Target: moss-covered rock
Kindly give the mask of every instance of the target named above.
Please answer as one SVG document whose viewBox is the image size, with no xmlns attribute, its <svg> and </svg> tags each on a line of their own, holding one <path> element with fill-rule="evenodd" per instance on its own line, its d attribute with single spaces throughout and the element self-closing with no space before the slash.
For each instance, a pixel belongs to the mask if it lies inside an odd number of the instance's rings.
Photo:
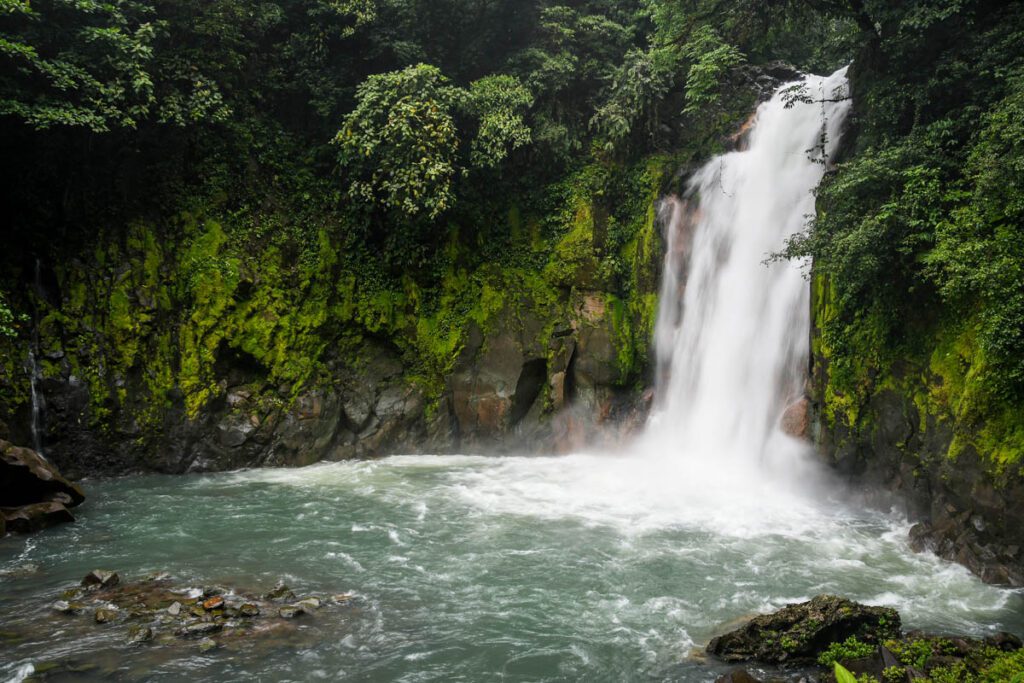
<svg viewBox="0 0 1024 683">
<path fill-rule="evenodd" d="M 900 615 L 892 608 L 865 606 L 837 596 L 821 595 L 807 602 L 789 605 L 774 613 L 755 617 L 742 627 L 713 639 L 706 648 L 708 652 L 727 662 L 755 661 L 766 663 L 799 662 L 816 661 L 820 653 L 832 644 L 854 637 L 863 642 L 876 643 L 900 636 Z"/>
</svg>

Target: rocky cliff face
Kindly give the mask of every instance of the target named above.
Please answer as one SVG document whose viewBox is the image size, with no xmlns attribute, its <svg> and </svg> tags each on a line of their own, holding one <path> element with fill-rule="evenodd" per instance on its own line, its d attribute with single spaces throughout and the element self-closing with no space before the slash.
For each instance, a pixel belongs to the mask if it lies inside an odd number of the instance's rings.
<svg viewBox="0 0 1024 683">
<path fill-rule="evenodd" d="M 524 453 L 577 446 L 589 440 L 588 431 L 628 411 L 642 412 L 643 402 L 633 384 L 620 374 L 618 341 L 601 292 L 580 294 L 578 308 L 558 326 L 545 330 L 544 316 L 533 310 L 533 301 L 524 300 L 518 313 L 512 305 L 500 309 L 485 331 L 472 322 L 451 374 L 435 399 L 411 378 L 400 354 L 385 344 L 368 340 L 346 359 L 333 362 L 331 380 L 314 385 L 290 398 L 241 366 L 225 366 L 216 381 L 217 393 L 193 416 L 178 395 L 154 426 L 141 427 L 125 415 L 144 409 L 145 394 L 121 407 L 121 419 L 104 425 L 97 417 L 91 388 L 62 363 L 63 371 L 40 382 L 39 390 L 46 402 L 44 443 L 48 457 L 70 476 L 142 470 L 172 472 L 209 471 L 258 466 L 301 466 L 320 461 L 381 456 L 394 453 L 495 451 Z M 25 441 L 28 405 L 21 405 L 9 422 L 12 439 Z"/>
<path fill-rule="evenodd" d="M 814 278 L 811 384 L 812 431 L 823 458 L 872 501 L 881 505 L 901 505 L 916 524 L 911 531 L 911 543 L 918 551 L 933 551 L 944 558 L 961 563 L 988 583 L 1024 586 L 1024 481 L 1019 450 L 1013 446 L 1013 431 L 1000 428 L 998 415 L 981 415 L 969 407 L 970 397 L 961 391 L 972 362 L 968 337 L 947 343 L 942 336 L 956 333 L 947 329 L 929 343 L 922 358 L 909 357 L 884 369 L 866 363 L 856 373 L 854 385 L 839 381 L 830 365 L 830 348 L 818 324 L 829 314 L 829 285 L 819 276 Z"/>
<path fill-rule="evenodd" d="M 36 387 L 43 402 L 43 442 L 46 455 L 70 477 L 138 470 L 173 472 L 222 470 L 250 466 L 300 466 L 320 461 L 419 452 L 526 452 L 568 449 L 595 437 L 592 427 L 641 409 L 661 249 L 654 207 L 664 177 L 659 167 L 641 173 L 649 188 L 619 221 L 617 242 L 608 237 L 609 212 L 590 196 L 575 197 L 566 229 L 549 242 L 547 260 L 538 267 L 485 263 L 472 270 L 453 263 L 437 289 L 428 292 L 406 277 L 387 288 L 342 264 L 324 234 L 314 265 L 295 264 L 274 247 L 255 254 L 240 253 L 217 222 L 190 219 L 170 236 L 145 225 L 97 245 L 95 253 L 47 267 L 30 293 L 35 311 L 31 338 L 6 341 L 0 372 L 0 425 L 16 443 L 30 443 L 31 397 L 27 359 L 30 347 L 39 360 Z"/>
</svg>

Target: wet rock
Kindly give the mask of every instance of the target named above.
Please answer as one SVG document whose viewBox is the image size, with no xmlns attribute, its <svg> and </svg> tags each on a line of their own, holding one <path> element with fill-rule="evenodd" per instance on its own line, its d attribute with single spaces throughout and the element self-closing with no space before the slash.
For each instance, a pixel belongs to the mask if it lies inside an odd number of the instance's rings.
<svg viewBox="0 0 1024 683">
<path fill-rule="evenodd" d="M 99 624 L 109 623 L 116 620 L 118 615 L 116 611 L 108 608 L 97 608 L 94 613 L 94 621 Z"/>
<path fill-rule="evenodd" d="M 830 644 L 854 636 L 864 642 L 873 643 L 900 636 L 900 617 L 897 611 L 890 608 L 865 606 L 837 596 L 822 595 L 804 603 L 788 605 L 774 613 L 756 617 L 742 627 L 713 639 L 706 648 L 708 652 L 723 660 L 732 662 L 753 661 L 768 663 L 780 663 L 794 661 L 811 661 Z"/>
<path fill-rule="evenodd" d="M 756 678 L 745 669 L 740 668 L 723 675 L 716 679 L 716 683 L 761 683 L 760 679 Z"/>
<path fill-rule="evenodd" d="M 0 440 L 0 507 L 19 507 L 52 500 L 55 495 L 62 494 L 66 496 L 70 506 L 79 505 L 84 499 L 84 494 L 80 488 L 63 477 L 55 467 L 30 449 L 18 447 L 5 440 Z"/>
<path fill-rule="evenodd" d="M 287 601 L 294 600 L 296 596 L 286 584 L 282 583 L 278 583 L 273 589 L 264 595 L 264 599 Z"/>
<path fill-rule="evenodd" d="M 208 610 L 213 610 L 221 608 L 224 606 L 224 598 L 220 596 L 214 596 L 204 601 L 202 604 L 203 609 Z"/>
<path fill-rule="evenodd" d="M 279 616 L 285 619 L 294 619 L 306 613 L 303 607 L 299 605 L 290 605 L 279 608 L 278 612 Z"/>
<path fill-rule="evenodd" d="M 62 614 L 73 615 L 80 614 L 85 609 L 83 605 L 79 603 L 71 602 L 64 600 L 58 600 L 51 604 L 51 609 Z"/>
<path fill-rule="evenodd" d="M 168 614 L 172 616 L 177 616 L 181 613 L 182 605 L 178 602 L 173 602 L 167 609 Z"/>
<path fill-rule="evenodd" d="M 986 644 L 1004 651 L 1013 651 L 1021 649 L 1024 645 L 1021 639 L 1015 635 L 1001 631 L 985 638 Z"/>
<path fill-rule="evenodd" d="M 32 533 L 57 525 L 74 521 L 74 517 L 62 503 L 54 501 L 37 503 L 14 508 L 0 508 L 0 515 L 3 519 L 6 532 L 25 534 Z"/>
<path fill-rule="evenodd" d="M 130 645 L 138 645 L 153 640 L 154 635 L 152 628 L 139 625 L 135 625 L 130 628 L 125 642 Z"/>
<path fill-rule="evenodd" d="M 238 613 L 240 617 L 252 618 L 260 615 L 260 610 L 257 605 L 250 603 L 245 603 L 239 608 Z"/>
<path fill-rule="evenodd" d="M 216 649 L 220 646 L 216 641 L 212 639 L 206 638 L 199 642 L 198 649 L 200 653 L 206 653 Z"/>
<path fill-rule="evenodd" d="M 810 401 L 805 397 L 791 404 L 785 409 L 780 422 L 780 426 L 783 432 L 790 436 L 800 439 L 805 439 L 809 437 L 810 414 Z"/>
<path fill-rule="evenodd" d="M 355 595 L 351 593 L 343 593 L 341 594 L 336 594 L 331 596 L 331 600 L 338 604 L 347 604 L 355 599 Z"/>
<path fill-rule="evenodd" d="M 318 610 L 321 606 L 321 599 L 314 597 L 309 597 L 301 600 L 296 603 L 307 611 Z"/>
<path fill-rule="evenodd" d="M 223 628 L 223 624 L 212 622 L 197 622 L 184 627 L 179 631 L 179 635 L 188 638 L 204 637 L 214 633 L 220 632 Z"/>
<path fill-rule="evenodd" d="M 108 570 L 96 569 L 85 576 L 81 581 L 81 585 L 87 587 L 97 587 L 108 588 L 116 586 L 120 583 L 120 577 L 116 572 Z"/>
</svg>

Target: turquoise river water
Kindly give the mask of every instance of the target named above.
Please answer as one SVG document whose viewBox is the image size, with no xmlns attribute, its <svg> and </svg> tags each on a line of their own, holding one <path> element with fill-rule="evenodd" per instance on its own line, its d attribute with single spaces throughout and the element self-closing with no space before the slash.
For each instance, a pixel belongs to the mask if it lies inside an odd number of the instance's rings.
<svg viewBox="0 0 1024 683">
<path fill-rule="evenodd" d="M 78 522 L 31 537 L 8 537 L 0 542 L 0 632 L 43 633 L 1 645 L 0 680 L 16 679 L 29 663 L 73 656 L 97 661 L 106 680 L 277 681 L 332 680 L 373 681 L 709 681 L 719 670 L 692 655 L 727 621 L 826 592 L 900 608 L 906 626 L 979 635 L 996 629 L 1023 630 L 1024 602 L 1019 592 L 986 586 L 958 566 L 908 550 L 905 523 L 898 516 L 851 511 L 838 502 L 768 494 L 710 504 L 677 493 L 658 482 L 687 475 L 629 456 L 576 455 L 553 458 L 414 456 L 304 468 L 174 477 L 149 475 L 85 483 L 91 498 L 78 512 Z M 264 592 L 282 578 L 297 592 L 323 594 L 354 591 L 359 606 L 342 612 L 324 610 L 302 623 L 308 637 L 298 643 L 255 642 L 202 655 L 192 648 L 169 655 L 159 646 L 129 648 L 119 626 L 73 631 L 46 607 L 61 590 L 95 567 L 112 568 L 128 580 L 153 571 L 167 571 L 181 585 L 225 584 Z"/>
</svg>

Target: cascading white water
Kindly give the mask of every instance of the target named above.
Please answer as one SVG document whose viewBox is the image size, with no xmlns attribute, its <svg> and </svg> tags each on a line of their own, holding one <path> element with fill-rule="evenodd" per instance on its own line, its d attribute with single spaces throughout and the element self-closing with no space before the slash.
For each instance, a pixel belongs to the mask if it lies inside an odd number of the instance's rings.
<svg viewBox="0 0 1024 683">
<path fill-rule="evenodd" d="M 790 469 L 803 446 L 783 433 L 778 424 L 787 404 L 802 395 L 807 353 L 809 321 L 809 287 L 796 262 L 766 262 L 769 256 L 785 247 L 786 239 L 801 230 L 814 210 L 814 192 L 836 147 L 849 107 L 845 68 L 828 77 L 808 76 L 802 83 L 802 98 L 786 107 L 793 83 L 779 89 L 771 100 L 760 105 L 745 149 L 714 158 L 692 177 L 684 199 L 669 198 L 663 206 L 667 246 L 655 342 L 658 363 L 657 402 L 645 439 L 646 447 L 663 454 L 684 452 L 686 457 L 755 470 Z"/>
<path fill-rule="evenodd" d="M 30 380 L 31 410 L 31 419 L 30 426 L 33 448 L 40 457 L 46 459 L 43 453 L 42 423 L 45 406 L 45 401 L 38 387 L 39 381 L 42 377 L 42 372 L 39 364 L 37 352 L 39 348 L 39 332 L 38 307 L 33 326 L 33 338 L 28 353 Z M 41 261 L 37 258 L 35 262 L 33 287 L 36 295 L 41 301 L 44 297 L 41 273 Z"/>
<path fill-rule="evenodd" d="M 41 372 L 34 350 L 30 348 L 28 353 L 29 363 L 31 407 L 31 419 L 30 426 L 33 448 L 39 456 L 43 457 L 42 430 L 41 425 L 43 405 L 43 399 L 37 387 Z"/>
</svg>

